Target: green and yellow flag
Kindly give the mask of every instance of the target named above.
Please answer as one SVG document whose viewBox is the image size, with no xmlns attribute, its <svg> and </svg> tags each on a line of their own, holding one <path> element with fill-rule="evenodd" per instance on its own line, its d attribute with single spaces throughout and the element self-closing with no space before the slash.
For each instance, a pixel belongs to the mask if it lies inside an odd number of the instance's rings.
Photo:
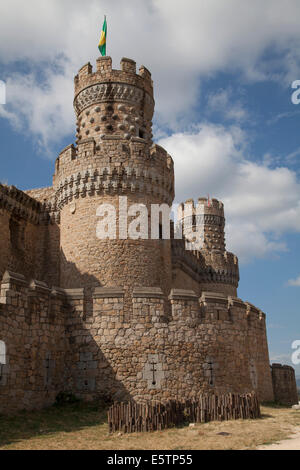
<svg viewBox="0 0 300 470">
<path fill-rule="evenodd" d="M 103 26 L 102 28 L 101 35 L 98 47 L 100 52 L 102 56 L 105 56 L 106 54 L 106 46 L 107 28 L 107 24 L 106 17 L 105 15 L 104 20 Z"/>
</svg>

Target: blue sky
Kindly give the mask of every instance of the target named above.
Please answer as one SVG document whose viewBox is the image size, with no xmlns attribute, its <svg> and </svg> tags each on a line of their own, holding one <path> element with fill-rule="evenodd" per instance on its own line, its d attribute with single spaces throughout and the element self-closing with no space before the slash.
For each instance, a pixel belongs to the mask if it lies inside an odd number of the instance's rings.
<svg viewBox="0 0 300 470">
<path fill-rule="evenodd" d="M 0 4 L 0 78 L 7 83 L 7 104 L 0 107 L 0 180 L 24 189 L 51 185 L 54 161 L 60 150 L 75 140 L 75 121 L 72 107 L 73 77 L 79 68 L 88 61 L 94 64 L 98 54 L 97 46 L 104 13 L 108 19 L 108 54 L 112 56 L 114 68 L 118 68 L 121 56 L 131 57 L 151 70 L 155 86 L 156 112 L 154 122 L 155 140 L 165 147 L 174 158 L 176 174 L 176 202 L 209 194 L 224 201 L 227 220 L 227 248 L 239 255 L 241 276 L 239 296 L 255 304 L 267 313 L 268 331 L 271 360 L 290 364 L 292 342 L 300 338 L 299 306 L 300 286 L 300 132 L 300 106 L 292 103 L 292 81 L 300 79 L 300 3 L 296 0 L 286 0 L 284 12 L 280 0 L 247 0 L 188 0 L 183 3 L 172 0 L 90 0 L 87 5 L 78 0 L 31 0 L 25 3 L 17 0 Z M 296 371 L 300 377 L 300 365 Z"/>
</svg>

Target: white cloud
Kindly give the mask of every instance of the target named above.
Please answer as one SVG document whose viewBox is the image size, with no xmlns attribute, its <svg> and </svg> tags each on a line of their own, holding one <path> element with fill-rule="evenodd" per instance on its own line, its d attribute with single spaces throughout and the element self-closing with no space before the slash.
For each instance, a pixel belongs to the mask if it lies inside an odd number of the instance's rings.
<svg viewBox="0 0 300 470">
<path fill-rule="evenodd" d="M 245 120 L 248 116 L 248 112 L 240 101 L 234 101 L 233 91 L 222 89 L 208 96 L 207 105 L 209 112 L 218 112 L 219 116 L 224 118 L 229 121 L 233 121 L 240 122 Z"/>
<path fill-rule="evenodd" d="M 290 286 L 293 286 L 300 287 L 300 276 L 299 274 L 298 278 L 294 279 L 290 279 L 287 284 Z"/>
<path fill-rule="evenodd" d="M 300 14 L 300 4 L 298 0 L 287 0 L 283 9 L 281 0 L 252 0 L 251 3 L 239 0 L 212 0 L 208 2 L 193 0 L 174 4 L 174 0 L 151 0 L 144 2 L 137 0 L 92 0 L 84 3 L 80 0 L 31 0 L 25 3 L 20 0 L 0 3 L 0 62 L 8 67 L 18 61 L 25 61 L 27 67 L 36 67 L 44 72 L 44 80 L 34 78 L 31 84 L 31 106 L 24 92 L 22 101 L 18 88 L 20 81 L 11 77 L 10 82 L 18 97 L 11 95 L 11 106 L 7 106 L 8 112 L 14 114 L 14 120 L 18 119 L 15 103 L 31 108 L 32 113 L 25 113 L 25 125 L 43 143 L 59 139 L 61 135 L 69 133 L 72 104 L 67 98 L 72 85 L 72 78 L 80 67 L 90 59 L 94 63 L 98 54 L 97 45 L 104 12 L 108 17 L 108 54 L 112 55 L 115 68 L 123 55 L 136 59 L 139 64 L 143 63 L 151 69 L 156 86 L 157 116 L 161 122 L 175 128 L 179 117 L 181 124 L 193 120 L 193 108 L 199 105 L 200 82 L 202 77 L 207 77 L 219 71 L 235 71 L 251 80 L 294 80 L 299 72 L 300 36 L 299 20 Z M 231 110 L 233 119 L 243 119 L 243 110 L 237 108 Z M 59 111 L 60 126 L 53 122 L 53 111 L 56 107 Z M 276 57 L 266 61 L 265 50 L 270 50 Z M 43 119 L 36 119 L 42 106 Z M 64 65 L 57 68 L 57 60 L 61 63 L 65 59 Z M 44 94 L 45 84 L 48 90 Z"/>
<path fill-rule="evenodd" d="M 176 188 L 176 202 L 182 202 L 191 197 L 197 198 L 208 194 L 212 197 L 216 197 L 224 202 L 227 222 L 227 248 L 237 254 L 243 263 L 255 257 L 264 257 L 268 255 L 281 252 L 287 249 L 282 237 L 285 233 L 292 232 L 300 233 L 300 184 L 295 173 L 290 169 L 283 167 L 272 168 L 261 162 L 254 161 L 245 155 L 247 150 L 247 142 L 242 131 L 236 127 L 228 128 L 221 126 L 210 125 L 205 123 L 194 128 L 194 132 L 186 133 L 178 133 L 162 139 L 158 142 L 173 156 L 175 164 Z"/>
<path fill-rule="evenodd" d="M 27 128 L 30 134 L 36 136 L 37 143 L 39 147 L 40 152 L 51 156 L 51 145 L 64 137 L 68 133 L 75 132 L 75 120 L 74 113 L 72 109 L 73 91 L 70 85 L 70 79 L 72 78 L 65 75 L 58 75 L 49 70 L 47 72 L 47 82 L 41 86 L 36 77 L 33 73 L 25 76 L 19 74 L 15 74 L 9 77 L 7 81 L 7 95 L 11 103 L 7 111 L 6 106 L 0 107 L 0 116 L 7 118 L 16 130 Z"/>
</svg>

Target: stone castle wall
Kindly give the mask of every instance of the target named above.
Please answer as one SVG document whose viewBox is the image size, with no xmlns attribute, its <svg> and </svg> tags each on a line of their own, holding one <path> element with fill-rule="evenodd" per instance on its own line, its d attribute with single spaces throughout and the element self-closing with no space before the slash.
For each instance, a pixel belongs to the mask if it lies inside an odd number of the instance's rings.
<svg viewBox="0 0 300 470">
<path fill-rule="evenodd" d="M 59 263 L 60 251 L 59 214 L 56 210 L 55 202 L 51 199 L 44 199 L 53 194 L 53 189 L 47 188 L 25 192 L 21 191 L 14 187 L 0 185 L 0 278 L 7 269 L 22 274 L 28 279 L 40 279 L 52 285 L 59 285 Z"/>
<path fill-rule="evenodd" d="M 218 392 L 223 393 L 231 391 L 242 393 L 253 389 L 257 390 L 261 400 L 273 400 L 273 395 L 265 327 L 265 317 L 263 313 L 239 300 L 208 292 L 199 299 L 193 291 L 172 290 L 170 296 L 171 309 L 166 309 L 162 291 L 158 288 L 137 288 L 133 290 L 132 309 L 129 316 L 124 309 L 124 289 L 96 288 L 93 295 L 93 315 L 79 323 L 77 313 L 70 321 L 72 325 L 68 330 L 70 336 L 77 336 L 74 348 L 76 360 L 87 353 L 91 366 L 85 369 L 87 393 L 90 399 L 100 394 L 108 394 L 118 401 L 133 398 L 138 401 L 153 399 L 160 400 L 193 398 L 202 392 Z M 77 309 L 84 311 L 84 300 L 78 300 Z M 73 363 L 74 373 L 84 366 Z"/>
<path fill-rule="evenodd" d="M 84 289 L 61 290 L 47 288 L 45 284 L 35 281 L 28 285 L 22 276 L 6 272 L 1 286 L 0 321 L 0 340 L 6 344 L 6 364 L 3 368 L 0 384 L 0 412 L 14 412 L 21 409 L 39 408 L 53 403 L 57 394 L 62 391 L 70 391 L 82 398 L 90 400 L 104 395 L 119 401 L 133 398 L 138 401 L 150 399 L 160 400 L 193 398 L 202 392 L 231 392 L 242 393 L 256 389 L 261 400 L 272 401 L 273 395 L 265 328 L 265 315 L 256 308 L 237 299 L 214 293 L 206 293 L 199 299 L 193 291 L 172 290 L 169 300 L 171 308 L 166 308 L 162 289 L 140 287 L 133 290 L 131 312 L 125 309 L 125 289 L 117 287 L 94 289 L 92 311 L 88 309 Z"/>
<path fill-rule="evenodd" d="M 271 365 L 274 396 L 275 401 L 281 404 L 287 405 L 291 405 L 298 404 L 299 398 L 297 388 L 295 374 L 295 370 L 291 366 L 278 364 L 275 363 Z"/>
<path fill-rule="evenodd" d="M 5 345 L 5 364 L 0 365 L 0 413 L 12 413 L 24 409 L 35 409 L 50 405 L 54 402 L 58 390 L 62 390 L 64 385 L 64 363 L 66 349 L 64 309 L 62 307 L 62 296 L 58 291 L 49 289 L 44 283 L 34 281 L 29 285 L 25 280 L 24 276 L 12 273 L 6 272 L 3 278 L 1 286 L 0 309 L 0 339 Z"/>
</svg>

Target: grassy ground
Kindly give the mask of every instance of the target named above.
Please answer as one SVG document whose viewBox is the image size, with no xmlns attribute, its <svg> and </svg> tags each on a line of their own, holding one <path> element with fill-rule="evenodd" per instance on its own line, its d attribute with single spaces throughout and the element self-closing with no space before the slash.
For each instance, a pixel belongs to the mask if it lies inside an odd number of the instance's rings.
<svg viewBox="0 0 300 470">
<path fill-rule="evenodd" d="M 287 437 L 295 428 L 300 426 L 300 412 L 290 408 L 278 407 L 270 404 L 262 407 L 262 420 L 244 420 L 198 424 L 194 427 L 184 427 L 151 433 L 119 435 L 117 434 L 109 435 L 108 431 L 106 410 L 98 404 L 79 404 L 60 406 L 55 406 L 39 412 L 23 412 L 13 417 L 6 417 L 0 416 L 0 450 L 16 449 L 23 450 L 86 449 L 129 450 L 133 449 L 168 450 L 211 449 L 252 449 L 259 445 L 272 443 Z M 223 432 L 230 435 L 219 435 Z"/>
</svg>

